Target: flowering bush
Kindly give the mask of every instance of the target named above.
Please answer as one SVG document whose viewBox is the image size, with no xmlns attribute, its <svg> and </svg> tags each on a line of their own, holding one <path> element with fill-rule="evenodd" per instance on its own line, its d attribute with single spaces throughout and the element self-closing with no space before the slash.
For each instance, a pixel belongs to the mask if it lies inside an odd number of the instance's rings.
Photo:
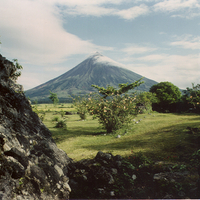
<svg viewBox="0 0 200 200">
<path fill-rule="evenodd" d="M 98 118 L 100 124 L 102 124 L 105 129 L 106 129 L 108 133 L 110 133 L 114 130 L 121 128 L 124 124 L 129 122 L 131 118 L 130 114 L 133 115 L 137 114 L 136 113 L 135 106 L 135 95 L 129 96 L 128 94 L 124 94 L 129 90 L 134 88 L 142 84 L 141 79 L 129 85 L 127 84 L 119 84 L 119 89 L 117 90 L 112 87 L 113 86 L 109 86 L 106 88 L 100 87 L 95 85 L 91 85 L 94 87 L 99 90 L 100 94 L 94 93 L 90 93 L 87 98 L 85 97 L 80 100 L 82 101 L 76 101 L 76 104 L 75 104 L 77 108 L 79 113 L 85 114 L 87 110 L 91 115 L 96 115 L 94 116 Z"/>
</svg>

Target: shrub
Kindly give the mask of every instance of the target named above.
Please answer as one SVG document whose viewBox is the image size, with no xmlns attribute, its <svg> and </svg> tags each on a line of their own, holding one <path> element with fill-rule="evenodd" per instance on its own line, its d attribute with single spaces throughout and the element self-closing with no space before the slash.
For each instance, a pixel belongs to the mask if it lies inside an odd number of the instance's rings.
<svg viewBox="0 0 200 200">
<path fill-rule="evenodd" d="M 141 79 L 129 85 L 127 84 L 119 84 L 119 89 L 117 90 L 111 86 L 109 86 L 106 88 L 101 87 L 94 85 L 91 86 L 94 87 L 99 90 L 100 94 L 94 93 L 89 94 L 87 98 L 85 97 L 80 100 L 81 101 L 76 101 L 76 107 L 78 108 L 79 114 L 80 116 L 82 113 L 83 117 L 88 111 L 91 115 L 95 115 L 96 118 L 98 118 L 99 122 L 108 133 L 110 133 L 115 130 L 117 130 L 122 127 L 125 123 L 128 123 L 131 119 L 131 118 L 130 114 L 135 116 L 136 112 L 135 99 L 135 94 L 131 95 L 125 94 L 129 91 L 127 90 L 133 89 L 141 84 L 142 84 Z"/>
<path fill-rule="evenodd" d="M 155 93 L 147 92 L 142 92 L 138 94 L 137 93 L 136 100 L 137 112 L 140 113 L 144 113 L 148 112 L 148 113 L 152 111 L 152 103 L 156 103 L 157 102 L 157 98 Z"/>
<path fill-rule="evenodd" d="M 83 121 L 84 120 L 86 119 L 87 109 L 86 105 L 87 103 L 87 97 L 85 96 L 82 97 L 78 96 L 79 97 L 75 97 L 74 102 L 74 106 L 76 107 L 77 113 Z"/>
<path fill-rule="evenodd" d="M 65 113 L 66 112 L 62 110 L 60 111 L 61 117 L 64 117 Z"/>
<path fill-rule="evenodd" d="M 56 116 L 51 120 L 54 121 L 59 121 L 59 117 L 57 116 Z"/>
<path fill-rule="evenodd" d="M 67 129 L 67 126 L 65 121 L 63 120 L 59 120 L 56 124 L 57 125 L 54 127 L 59 128 Z"/>
</svg>

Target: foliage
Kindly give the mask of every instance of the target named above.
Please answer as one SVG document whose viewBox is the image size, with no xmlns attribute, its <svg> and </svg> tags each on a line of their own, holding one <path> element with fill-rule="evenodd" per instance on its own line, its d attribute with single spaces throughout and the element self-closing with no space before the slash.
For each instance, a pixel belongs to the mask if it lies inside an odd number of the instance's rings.
<svg viewBox="0 0 200 200">
<path fill-rule="evenodd" d="M 87 111 L 87 107 L 86 106 L 88 101 L 87 96 L 82 96 L 84 97 L 77 96 L 79 97 L 75 97 L 74 101 L 74 105 L 76 108 L 77 112 L 81 119 L 81 120 L 85 120 L 86 118 Z"/>
<path fill-rule="evenodd" d="M 51 99 L 54 105 L 58 105 L 56 104 L 60 101 L 59 100 L 56 93 L 51 93 L 53 92 L 49 91 L 50 93 L 49 99 Z"/>
<path fill-rule="evenodd" d="M 55 116 L 52 120 L 53 122 L 56 121 L 58 122 L 59 121 L 59 117 L 57 116 Z"/>
<path fill-rule="evenodd" d="M 54 127 L 59 128 L 67 129 L 67 126 L 65 121 L 63 120 L 59 120 L 56 124 L 57 125 Z"/>
<path fill-rule="evenodd" d="M 43 112 L 39 114 L 38 115 L 42 122 L 43 120 L 44 122 L 45 116 L 45 114 L 47 113 Z"/>
<path fill-rule="evenodd" d="M 141 152 L 139 152 L 135 154 L 133 154 L 133 151 L 131 151 L 131 155 L 128 157 L 128 161 L 134 166 L 138 169 L 143 167 L 146 166 L 150 165 L 151 163 L 151 161 Z"/>
<path fill-rule="evenodd" d="M 118 95 L 120 95 L 126 93 L 130 90 L 135 88 L 136 87 L 137 87 L 143 83 L 145 83 L 140 81 L 144 78 L 142 78 L 140 79 L 139 80 L 134 82 L 135 83 L 127 84 L 129 83 L 123 84 L 119 84 L 119 89 L 117 90 L 113 87 L 109 85 L 107 88 L 96 86 L 98 85 L 93 85 L 91 86 L 95 88 L 98 89 L 100 94 L 104 96 L 102 97 L 105 98 L 109 96 Z"/>
<path fill-rule="evenodd" d="M 193 82 L 192 87 L 192 88 L 187 87 L 185 91 L 184 89 L 184 93 L 186 94 L 184 94 L 182 100 L 183 98 L 183 101 L 190 105 L 192 108 L 199 111 L 200 109 L 200 84 L 198 84 L 195 86 Z"/>
<path fill-rule="evenodd" d="M 198 150 L 192 154 L 191 160 L 190 160 L 193 165 L 195 166 L 199 166 L 200 164 L 200 149 Z"/>
<path fill-rule="evenodd" d="M 117 90 L 111 86 L 109 86 L 106 88 L 101 87 L 94 85 L 91 86 L 94 87 L 99 90 L 100 94 L 92 93 L 89 95 L 87 99 L 85 98 L 80 101 L 79 100 L 78 108 L 84 115 L 88 110 L 91 115 L 96 115 L 94 116 L 98 118 L 100 124 L 102 124 L 104 129 L 109 133 L 120 128 L 126 123 L 130 122 L 131 117 L 130 119 L 129 114 L 135 115 L 135 105 L 134 103 L 135 99 L 135 95 L 130 96 L 127 94 L 123 94 L 128 92 L 128 90 L 133 89 L 133 88 L 138 86 L 143 83 L 140 78 L 140 80 L 128 85 L 129 84 L 119 84 L 119 89 Z"/>
<path fill-rule="evenodd" d="M 152 86 L 150 89 L 150 92 L 155 93 L 158 100 L 158 104 L 161 108 L 162 109 L 167 110 L 171 110 L 170 107 L 174 104 L 178 103 L 180 101 L 181 97 L 181 92 L 178 87 L 173 84 L 169 82 L 161 82 L 157 84 Z"/>
<path fill-rule="evenodd" d="M 178 87 L 169 82 L 161 82 L 157 84 L 152 86 L 150 89 L 150 92 L 155 93 L 157 98 L 158 98 L 159 103 L 164 104 L 169 104 L 176 103 L 180 100 L 181 96 L 181 93 Z"/>
<path fill-rule="evenodd" d="M 21 76 L 21 71 L 19 71 L 23 69 L 22 65 L 19 64 L 17 59 L 13 59 L 13 68 L 11 72 L 10 78 L 15 81 L 16 81 L 19 76 Z"/>
<path fill-rule="evenodd" d="M 64 117 L 65 113 L 66 112 L 62 110 L 60 111 L 61 117 Z"/>
<path fill-rule="evenodd" d="M 146 109 L 146 112 L 148 112 L 152 111 L 152 103 L 157 103 L 157 98 L 155 93 L 147 92 L 142 92 L 138 94 L 137 93 L 136 100 L 136 104 L 138 108 L 138 105 L 142 105 L 143 107 L 143 109 L 138 109 L 139 114 L 140 113 L 144 113 Z"/>
</svg>

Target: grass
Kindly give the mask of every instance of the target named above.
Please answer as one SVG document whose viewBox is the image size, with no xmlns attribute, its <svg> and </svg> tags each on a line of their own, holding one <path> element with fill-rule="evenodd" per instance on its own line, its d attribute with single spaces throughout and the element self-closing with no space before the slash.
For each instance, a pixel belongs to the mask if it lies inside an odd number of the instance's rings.
<svg viewBox="0 0 200 200">
<path fill-rule="evenodd" d="M 197 135 L 188 133 L 187 127 L 200 128 L 200 116 L 195 114 L 163 114 L 159 113 L 145 114 L 141 114 L 135 117 L 135 121 L 133 121 L 125 128 L 123 128 L 112 134 L 107 134 L 100 126 L 97 119 L 93 120 L 91 116 L 87 115 L 87 120 L 81 121 L 79 116 L 76 114 L 63 116 L 67 124 L 67 130 L 54 127 L 56 122 L 52 122 L 52 120 L 56 115 L 61 119 L 61 114 L 58 112 L 64 111 L 75 112 L 75 108 L 72 107 L 72 104 L 65 104 L 54 106 L 50 104 L 42 104 L 37 106 L 38 111 L 45 111 L 44 123 L 52 133 L 52 136 L 56 142 L 58 147 L 66 152 L 71 159 L 78 160 L 89 158 L 94 158 L 98 151 L 109 152 L 115 155 L 128 156 L 132 153 L 142 152 L 145 155 L 157 160 L 162 160 L 168 156 L 184 157 L 192 153 L 198 149 L 198 145 L 196 142 Z M 136 124 L 135 122 L 141 119 L 141 121 Z M 122 136 L 119 138 L 115 137 L 118 135 Z"/>
</svg>

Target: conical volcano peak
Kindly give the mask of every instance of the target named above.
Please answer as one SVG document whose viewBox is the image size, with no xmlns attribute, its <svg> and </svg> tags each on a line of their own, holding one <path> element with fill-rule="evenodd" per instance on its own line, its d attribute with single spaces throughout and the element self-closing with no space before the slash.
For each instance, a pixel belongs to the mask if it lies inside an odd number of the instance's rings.
<svg viewBox="0 0 200 200">
<path fill-rule="evenodd" d="M 92 59 L 96 59 L 98 57 L 102 57 L 103 55 L 101 53 L 97 52 L 93 53 L 87 58 Z"/>
<path fill-rule="evenodd" d="M 119 67 L 124 67 L 124 65 L 113 60 L 105 56 L 98 52 L 96 52 L 90 56 L 89 59 L 92 59 L 94 64 L 98 63 L 106 65 L 114 66 Z"/>
<path fill-rule="evenodd" d="M 94 91 L 94 88 L 90 85 L 97 85 L 101 87 L 106 87 L 108 84 L 116 88 L 117 88 L 119 83 L 127 83 L 127 82 L 131 83 L 139 80 L 142 76 L 133 72 L 129 70 L 125 69 L 124 65 L 117 62 L 105 56 L 98 52 L 94 52 L 96 53 L 91 54 L 84 60 L 76 66 L 58 77 L 53 79 L 26 92 L 27 97 L 31 98 L 31 100 L 37 99 L 42 101 L 47 99 L 49 102 L 49 91 L 57 93 L 58 97 L 63 101 L 67 100 L 71 101 L 71 96 L 70 98 L 66 97 L 69 95 L 74 96 L 74 95 L 87 94 Z M 139 88 L 139 90 L 144 91 L 149 91 L 150 86 L 157 84 L 157 82 L 144 78 L 145 84 L 142 84 Z"/>
</svg>

